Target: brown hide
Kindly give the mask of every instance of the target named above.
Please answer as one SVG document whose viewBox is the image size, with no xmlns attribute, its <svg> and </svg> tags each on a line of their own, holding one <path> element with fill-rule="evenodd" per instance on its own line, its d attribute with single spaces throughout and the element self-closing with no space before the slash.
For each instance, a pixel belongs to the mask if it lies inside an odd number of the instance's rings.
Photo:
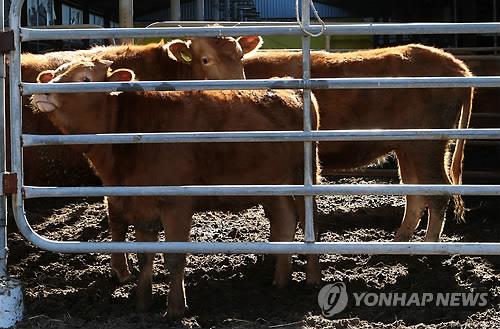
<svg viewBox="0 0 500 329">
<path fill-rule="evenodd" d="M 468 127 L 473 90 L 466 88 L 459 89 L 447 88 L 445 89 L 388 89 L 314 90 L 320 108 L 321 122 L 321 129 L 329 130 L 340 129 L 393 129 L 416 128 L 443 128 Z M 461 170 L 463 155 L 463 141 L 459 142 L 450 171 L 446 154 L 448 147 L 444 141 L 402 142 L 396 141 L 378 142 L 340 142 L 320 143 L 319 150 L 320 160 L 325 173 L 340 169 L 350 169 L 364 166 L 376 161 L 391 151 L 395 151 L 398 159 L 402 181 L 408 183 L 448 184 L 461 182 Z M 345 53 L 313 52 L 311 74 L 313 78 L 365 77 L 472 76 L 467 66 L 450 54 L 435 48 L 414 44 L 411 45 Z M 260 52 L 244 61 L 245 71 L 247 78 L 268 78 L 276 76 L 292 76 L 298 78 L 302 76 L 302 54 L 297 52 L 272 51 L 274 52 Z M 400 231 L 395 239 L 408 240 L 417 224 L 421 213 L 427 208 L 437 214 L 430 219 L 440 217 L 448 202 L 437 198 L 408 197 L 406 213 L 403 225 L 405 232 Z M 433 224 L 426 237 L 430 242 L 439 239 L 441 228 Z M 463 212 L 461 200 L 456 198 L 456 213 L 460 218 Z"/>
<path fill-rule="evenodd" d="M 315 90 L 321 114 L 321 129 L 327 130 L 336 129 L 362 129 L 433 128 L 454 128 L 460 116 L 460 106 L 470 95 L 470 91 L 463 89 L 408 89 L 362 90 Z M 346 53 L 313 52 L 311 74 L 313 78 L 366 77 L 470 76 L 471 74 L 465 65 L 451 55 L 434 48 L 417 45 L 404 46 Z M 363 166 L 397 148 L 400 143 L 388 142 L 380 142 L 352 143 L 321 143 L 320 155 L 324 170 L 352 168 Z M 246 78 L 268 78 L 278 76 L 290 76 L 298 78 L 302 76 L 301 52 L 260 52 L 244 61 Z"/>
</svg>

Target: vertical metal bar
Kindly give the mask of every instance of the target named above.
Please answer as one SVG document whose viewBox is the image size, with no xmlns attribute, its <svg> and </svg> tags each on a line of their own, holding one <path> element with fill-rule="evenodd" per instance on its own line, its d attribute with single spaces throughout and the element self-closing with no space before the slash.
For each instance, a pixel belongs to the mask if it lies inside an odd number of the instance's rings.
<svg viewBox="0 0 500 329">
<path fill-rule="evenodd" d="M 181 7 L 180 0 L 170 0 L 170 17 L 172 21 L 180 21 L 181 19 Z"/>
<path fill-rule="evenodd" d="M 205 20 L 205 16 L 204 11 L 205 11 L 204 4 L 204 0 L 196 0 L 196 20 L 201 21 Z"/>
<path fill-rule="evenodd" d="M 134 23 L 133 18 L 133 6 L 134 0 L 119 0 L 119 26 L 123 28 L 129 28 L 133 27 Z M 131 44 L 133 43 L 133 39 L 131 38 L 122 38 L 120 43 L 127 44 Z"/>
<path fill-rule="evenodd" d="M 231 15 L 230 10 L 231 4 L 230 0 L 225 0 L 225 19 L 226 21 L 230 21 L 231 19 Z"/>
<path fill-rule="evenodd" d="M 493 0 L 493 22 L 496 22 L 497 20 L 497 0 Z M 498 42 L 497 41 L 498 36 L 499 35 L 495 34 L 493 36 L 494 44 L 492 45 L 496 48 L 498 46 Z M 495 54 L 497 54 L 497 50 L 495 48 L 494 53 Z"/>
<path fill-rule="evenodd" d="M 20 19 L 22 10 L 23 0 L 12 1 L 9 16 L 9 25 L 14 34 L 14 50 L 9 52 L 9 81 L 10 113 L 11 153 L 11 171 L 17 174 L 18 181 L 16 194 L 12 198 L 13 207 L 14 211 L 19 213 L 24 212 L 24 208 L 22 194 L 22 186 L 24 182 L 24 176 L 22 168 L 22 145 L 21 141 L 22 125 L 22 103 L 20 85 L 21 87 L 21 54 Z M 30 228 L 28 224 L 17 221 L 20 231 Z"/>
<path fill-rule="evenodd" d="M 329 35 L 325 35 L 325 49 L 326 51 L 330 51 L 331 49 L 331 36 Z"/>
<path fill-rule="evenodd" d="M 213 12 L 211 19 L 213 19 L 215 21 L 219 21 L 220 19 L 220 1 L 218 0 L 211 0 L 212 6 L 212 14 Z"/>
<path fill-rule="evenodd" d="M 457 23 L 458 18 L 457 9 L 457 0 L 453 0 L 453 16 L 454 18 L 453 22 L 456 23 Z M 458 46 L 458 34 L 455 34 L 454 37 L 454 47 L 457 48 Z"/>
<path fill-rule="evenodd" d="M 315 242 L 314 225 L 313 196 L 304 196 L 305 208 L 305 242 Z M 304 184 L 307 188 L 312 186 L 312 142 L 304 142 Z M 302 38 L 303 70 L 303 78 L 305 82 L 311 79 L 310 69 L 310 45 L 311 37 L 305 33 Z M 311 132 L 311 111 L 310 107 L 311 103 L 311 89 L 303 89 L 303 103 L 304 108 L 303 112 L 304 118 L 303 120 L 304 132 Z M 309 0 L 302 0 L 302 22 L 303 28 L 307 30 L 310 25 L 310 7 Z"/>
<path fill-rule="evenodd" d="M 5 128 L 5 55 L 0 53 L 0 174 L 6 171 L 6 161 Z M 7 197 L 2 193 L 0 200 L 0 277 L 5 277 L 8 275 L 7 266 L 7 250 L 8 252 L 7 243 Z M 0 26 L 2 33 L 4 30 L 4 0 L 0 0 Z"/>
<path fill-rule="evenodd" d="M 11 112 L 11 127 L 17 126 L 15 133 L 11 132 L 11 138 L 12 144 L 20 148 L 11 148 L 12 171 L 18 170 L 21 159 L 22 152 L 20 146 L 20 125 L 21 93 L 19 88 L 20 84 L 20 20 L 23 0 L 11 1 L 9 19 L 10 26 L 14 33 L 14 50 L 9 52 L 9 66 L 15 70 L 10 70 L 10 92 L 15 91 L 17 96 L 11 103 L 11 109 L 17 109 L 13 119 Z M 4 272 L 0 278 L 0 285 L 4 289 L 0 289 L 0 328 L 7 328 L 13 327 L 18 322 L 22 320 L 24 307 L 23 302 L 22 286 L 20 282 L 7 276 L 7 269 L 3 268 Z M 5 153 L 5 149 L 4 100 L 4 83 L 5 67 L 4 56 L 2 53 L 0 62 L 1 72 L 0 76 L 1 92 L 1 123 L 2 128 L 0 140 L 1 166 L 3 172 L 5 169 L 5 160 L 3 157 Z M 2 195 L 1 200 L 2 220 L 6 219 L 6 210 L 5 197 Z M 1 9 L 1 13 L 0 17 L 3 31 L 4 27 L 4 0 L 0 0 Z M 2 225 L 1 239 L 5 239 L 3 243 L 6 245 L 5 233 L 6 225 Z M 21 190 L 21 185 L 17 185 L 16 196 L 20 196 Z M 22 198 L 15 204 L 23 204 Z M 18 211 L 17 207 L 13 205 L 13 210 Z M 6 254 L 2 262 L 6 261 L 7 256 Z M 17 158 L 17 162 L 12 160 L 13 157 Z M 22 176 L 18 176 L 21 183 L 22 181 Z"/>
</svg>

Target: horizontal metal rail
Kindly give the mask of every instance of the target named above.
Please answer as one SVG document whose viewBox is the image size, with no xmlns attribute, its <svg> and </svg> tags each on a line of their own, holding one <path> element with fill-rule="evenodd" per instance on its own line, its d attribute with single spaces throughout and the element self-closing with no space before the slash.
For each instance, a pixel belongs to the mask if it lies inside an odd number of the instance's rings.
<svg viewBox="0 0 500 329">
<path fill-rule="evenodd" d="M 253 27 L 260 26 L 268 27 L 271 26 L 290 26 L 292 23 L 289 21 L 220 21 L 216 22 L 212 21 L 160 21 L 149 24 L 146 28 L 165 27 L 185 28 L 186 27 L 205 27 L 216 24 L 220 26 L 232 27 L 253 26 Z"/>
<path fill-rule="evenodd" d="M 47 40 L 76 39 L 117 38 L 135 38 L 207 36 L 262 35 L 299 35 L 303 34 L 300 26 L 291 24 L 287 26 L 278 25 L 276 26 L 239 26 L 235 27 L 219 26 L 197 27 L 185 27 L 181 29 L 177 27 L 131 28 L 89 29 L 57 30 L 50 30 L 26 28 L 21 28 L 21 41 Z M 387 23 L 369 24 L 327 24 L 324 34 L 329 35 L 376 35 L 385 34 L 392 35 L 415 34 L 500 34 L 500 23 Z M 313 33 L 321 32 L 321 25 L 311 25 L 307 30 Z"/>
<path fill-rule="evenodd" d="M 497 255 L 500 247 L 500 243 L 435 243 L 365 242 L 318 242 L 314 243 L 292 242 L 209 242 L 87 242 L 53 241 L 33 233 L 26 236 L 28 240 L 42 249 L 55 252 L 76 253 L 173 253 L 208 254 L 220 253 L 231 254 L 366 254 L 372 255 L 377 254 L 408 255 L 447 255 L 451 254 L 472 255 Z"/>
<path fill-rule="evenodd" d="M 500 87 L 500 76 L 481 76 L 479 77 L 403 77 L 369 78 L 351 78 L 313 79 L 306 81 L 299 79 L 260 79 L 238 80 L 204 80 L 182 81 L 159 81 L 125 82 L 66 83 L 43 84 L 35 83 L 21 83 L 23 95 L 30 95 L 38 93 L 56 93 L 94 92 L 139 91 L 177 91 L 198 90 L 263 89 L 384 89 L 444 88 L 492 87 Z"/>
<path fill-rule="evenodd" d="M 211 142 L 292 142 L 315 141 L 370 141 L 393 140 L 437 140 L 460 139 L 500 139 L 500 129 L 494 128 L 484 129 L 413 129 L 383 130 L 379 129 L 369 130 L 327 130 L 306 132 L 300 131 L 264 131 L 242 132 L 191 132 L 169 133 L 135 133 L 101 134 L 65 135 L 44 135 L 22 134 L 23 147 L 46 145 L 98 144 L 173 143 L 179 142 L 188 143 Z"/>
<path fill-rule="evenodd" d="M 61 197 L 81 197 L 120 196 L 288 196 L 293 195 L 297 196 L 332 195 L 459 195 L 481 195 L 500 196 L 500 186 L 496 185 L 444 185 L 384 184 L 339 184 L 337 185 L 313 185 L 309 187 L 302 185 L 211 185 L 195 186 L 191 185 L 183 186 L 112 186 L 90 187 L 50 187 L 28 186 L 23 187 L 24 198 Z"/>
</svg>

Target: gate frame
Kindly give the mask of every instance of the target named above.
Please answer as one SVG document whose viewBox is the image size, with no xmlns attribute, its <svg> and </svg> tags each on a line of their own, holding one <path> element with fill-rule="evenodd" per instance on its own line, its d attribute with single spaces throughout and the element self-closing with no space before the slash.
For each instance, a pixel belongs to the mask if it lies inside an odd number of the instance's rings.
<svg viewBox="0 0 500 329">
<path fill-rule="evenodd" d="M 445 243 L 415 242 L 411 243 L 379 242 L 314 242 L 312 207 L 312 197 L 319 194 L 424 195 L 500 195 L 500 186 L 496 185 L 340 185 L 332 186 L 312 185 L 311 158 L 311 142 L 316 141 L 392 140 L 467 139 L 500 139 L 500 129 L 419 129 L 365 131 L 361 130 L 343 131 L 311 131 L 310 116 L 310 89 L 420 88 L 500 87 L 500 76 L 483 77 L 354 78 L 310 79 L 310 38 L 296 25 L 277 24 L 273 26 L 208 27 L 164 28 L 129 28 L 57 30 L 24 28 L 20 26 L 20 16 L 24 0 L 12 0 L 9 18 L 16 48 L 9 53 L 12 170 L 18 177 L 16 192 L 12 196 L 14 215 L 19 230 L 28 241 L 45 250 L 72 253 L 97 252 L 113 253 L 117 252 L 218 253 L 289 253 L 312 254 L 328 253 L 347 254 L 425 254 L 500 255 L 500 243 Z M 209 242 L 85 242 L 49 240 L 34 231 L 26 218 L 23 199 L 52 196 L 79 196 L 83 195 L 101 196 L 108 195 L 166 195 L 300 195 L 305 196 L 306 210 L 305 242 L 243 242 L 231 243 Z M 108 83 L 79 83 L 44 85 L 22 83 L 20 66 L 21 42 L 33 40 L 153 37 L 184 36 L 277 35 L 303 34 L 303 79 L 199 81 Z M 256 186 L 234 185 L 217 186 L 83 187 L 43 187 L 23 186 L 22 148 L 39 145 L 59 144 L 120 143 L 165 143 L 200 142 L 224 142 L 303 141 L 305 150 L 304 185 L 262 185 Z M 190 133 L 77 135 L 23 135 L 21 121 L 22 95 L 51 92 L 95 92 L 157 90 L 246 89 L 268 89 L 304 89 L 304 130 L 300 132 L 246 132 Z M 413 34 L 500 33 L 500 23 L 409 23 L 403 24 L 327 24 L 325 33 L 349 35 L 358 34 Z M 322 28 L 318 25 L 310 25 L 309 0 L 302 0 L 302 23 L 306 31 L 317 33 Z"/>
<path fill-rule="evenodd" d="M 309 199 L 316 194 L 343 194 L 448 195 L 459 194 L 500 195 L 500 186 L 482 185 L 352 185 L 325 186 L 308 184 L 306 173 L 304 185 L 216 186 L 132 187 L 32 187 L 23 185 L 21 147 L 59 143 L 70 144 L 116 142 L 122 143 L 221 142 L 304 141 L 307 155 L 307 145 L 314 140 L 328 141 L 339 140 L 442 139 L 462 138 L 477 139 L 500 139 L 500 129 L 431 130 L 339 131 L 307 131 L 307 115 L 309 103 L 305 102 L 305 132 L 232 132 L 210 133 L 108 134 L 97 136 L 86 135 L 58 136 L 22 135 L 19 111 L 21 104 L 20 91 L 24 95 L 46 92 L 73 92 L 77 91 L 96 92 L 154 90 L 249 89 L 305 89 L 308 95 L 307 89 L 389 88 L 500 87 L 500 76 L 466 78 L 454 77 L 310 79 L 310 52 L 304 52 L 304 79 L 197 81 L 110 83 L 33 84 L 20 82 L 20 41 L 64 38 L 71 39 L 123 37 L 188 36 L 270 35 L 303 33 L 299 26 L 294 25 L 221 27 L 151 28 L 146 29 L 134 28 L 52 30 L 21 28 L 19 18 L 23 0 L 13 1 L 11 8 L 10 24 L 13 28 L 17 49 L 10 53 L 11 73 L 11 88 L 13 171 L 18 174 L 19 182 L 17 193 L 13 195 L 14 215 L 19 229 L 27 239 L 42 249 L 61 252 L 175 252 L 202 253 L 307 253 L 420 254 L 452 254 L 487 255 L 500 254 L 500 243 L 395 243 L 381 242 L 357 243 L 312 242 L 312 215 L 308 215 L 305 243 L 263 242 L 214 243 L 208 242 L 59 242 L 49 240 L 37 234 L 31 227 L 25 216 L 23 198 L 48 196 L 161 195 L 303 195 Z M 334 24 L 326 26 L 326 34 L 372 34 L 500 33 L 500 23 L 431 23 L 411 24 Z M 302 22 L 305 28 L 316 33 L 321 29 L 319 25 L 309 25 L 308 0 L 302 0 L 303 10 Z M 308 36 L 303 34 L 304 48 L 308 50 Z"/>
</svg>

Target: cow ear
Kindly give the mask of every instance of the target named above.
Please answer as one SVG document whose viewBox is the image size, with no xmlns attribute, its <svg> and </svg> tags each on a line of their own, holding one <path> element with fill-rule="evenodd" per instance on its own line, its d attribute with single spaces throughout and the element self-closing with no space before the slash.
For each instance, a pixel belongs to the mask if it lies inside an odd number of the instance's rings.
<svg viewBox="0 0 500 329">
<path fill-rule="evenodd" d="M 192 56 L 191 52 L 189 48 L 189 43 L 181 40 L 173 40 L 165 45 L 164 47 L 167 51 L 170 58 L 178 62 L 181 62 L 189 65 L 192 61 Z"/>
<path fill-rule="evenodd" d="M 241 47 L 244 55 L 247 55 L 258 50 L 263 44 L 263 41 L 262 37 L 258 36 L 245 36 L 237 38 L 237 41 Z"/>
<path fill-rule="evenodd" d="M 40 83 L 47 83 L 53 79 L 55 74 L 54 75 L 55 71 L 53 70 L 48 70 L 41 72 L 37 77 L 37 82 Z"/>
<path fill-rule="evenodd" d="M 111 71 L 108 75 L 106 81 L 111 82 L 126 82 L 133 81 L 135 78 L 135 74 L 132 70 L 128 69 L 116 69 L 118 70 Z"/>
</svg>

